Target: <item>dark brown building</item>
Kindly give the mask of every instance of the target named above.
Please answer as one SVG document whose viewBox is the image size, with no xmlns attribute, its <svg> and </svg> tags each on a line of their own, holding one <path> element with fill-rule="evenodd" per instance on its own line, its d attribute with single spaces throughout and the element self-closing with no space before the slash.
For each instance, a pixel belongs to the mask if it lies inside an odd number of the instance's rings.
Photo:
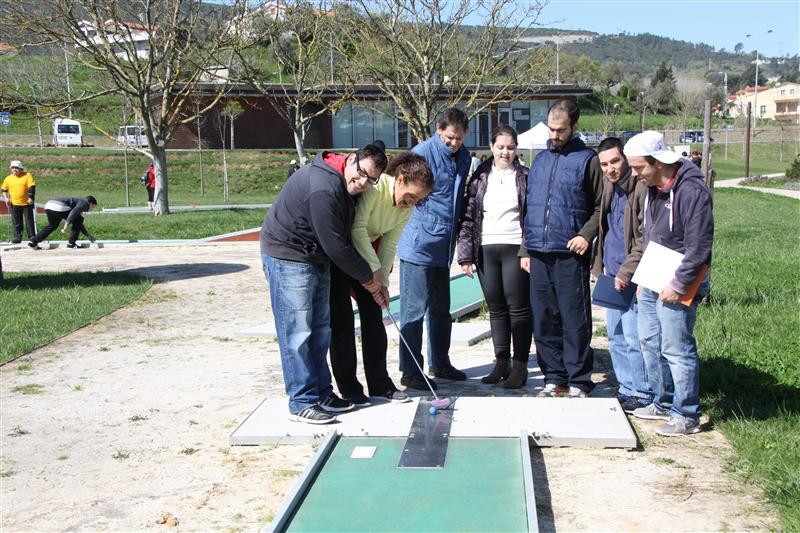
<svg viewBox="0 0 800 533">
<path fill-rule="evenodd" d="M 412 147 L 415 143 L 406 124 L 387 114 L 375 112 L 371 107 L 392 105 L 375 86 L 364 85 L 357 87 L 353 102 L 343 105 L 335 115 L 325 114 L 317 117 L 309 129 L 305 143 L 307 148 L 349 148 L 366 145 L 375 139 L 382 139 L 389 148 Z M 465 144 L 468 148 L 488 148 L 490 131 L 498 124 L 509 124 L 522 134 L 540 121 L 546 120 L 547 109 L 554 100 L 591 94 L 591 89 L 580 89 L 570 85 L 541 85 L 529 90 L 520 90 L 513 101 L 492 105 L 472 118 Z M 234 148 L 294 148 L 294 136 L 266 98 L 247 85 L 238 85 L 229 90 L 228 100 L 238 101 L 244 112 L 234 120 Z M 216 110 L 200 119 L 200 139 L 205 148 L 221 148 L 224 137 L 226 147 L 230 145 L 230 126 Z M 197 122 L 179 126 L 169 148 L 192 149 L 198 147 L 198 131 Z M 211 99 L 220 86 L 209 83 L 199 87 L 199 97 L 207 101 Z M 273 83 L 274 95 L 284 95 L 284 87 Z M 484 86 L 483 91 L 492 91 L 492 86 Z M 361 104 L 365 101 L 371 102 L 369 106 Z M 224 101 L 217 109 L 225 107 Z M 336 89 L 333 85 L 331 97 Z"/>
</svg>

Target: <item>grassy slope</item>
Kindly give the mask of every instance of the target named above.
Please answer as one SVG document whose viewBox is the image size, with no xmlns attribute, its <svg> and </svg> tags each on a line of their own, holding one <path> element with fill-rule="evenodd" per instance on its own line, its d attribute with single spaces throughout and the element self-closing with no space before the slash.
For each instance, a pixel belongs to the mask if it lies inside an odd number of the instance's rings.
<svg viewBox="0 0 800 533">
<path fill-rule="evenodd" d="M 0 364 L 21 355 L 75 330 L 112 311 L 132 302 L 151 286 L 151 280 L 130 274 L 101 272 L 87 273 L 51 273 L 29 272 L 25 273 L 5 273 L 5 286 L 0 291 L 0 307 L 3 311 L 3 320 L 0 326 Z"/>
<path fill-rule="evenodd" d="M 777 505 L 787 530 L 800 530 L 800 414 L 800 269 L 800 215 L 800 206 L 796 200 L 769 196 L 754 192 L 720 190 L 715 193 L 715 216 L 716 228 L 712 284 L 712 305 L 700 308 L 696 330 L 701 358 L 701 390 L 704 408 L 732 443 L 738 454 L 734 469 L 762 486 L 768 498 Z"/>
</svg>

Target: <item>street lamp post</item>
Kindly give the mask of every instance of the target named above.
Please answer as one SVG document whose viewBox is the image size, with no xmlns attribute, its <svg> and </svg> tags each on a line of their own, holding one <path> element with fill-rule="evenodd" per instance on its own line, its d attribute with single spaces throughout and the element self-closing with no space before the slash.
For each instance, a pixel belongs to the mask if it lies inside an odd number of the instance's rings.
<svg viewBox="0 0 800 533">
<path fill-rule="evenodd" d="M 766 62 L 759 59 L 759 53 L 757 48 L 756 50 L 756 58 L 754 62 L 752 62 L 756 65 L 755 74 L 755 85 L 753 117 L 752 116 L 753 124 L 753 129 L 755 129 L 757 125 L 757 119 L 760 112 L 758 106 L 759 75 L 759 65 Z M 772 33 L 774 31 L 770 29 L 760 36 Z M 746 37 L 750 38 L 753 34 L 747 34 Z"/>
</svg>

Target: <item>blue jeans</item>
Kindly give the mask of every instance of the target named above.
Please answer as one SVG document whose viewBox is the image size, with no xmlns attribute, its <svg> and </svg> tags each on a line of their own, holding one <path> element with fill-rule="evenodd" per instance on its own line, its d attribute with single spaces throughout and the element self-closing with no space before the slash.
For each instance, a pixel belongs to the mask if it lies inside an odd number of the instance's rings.
<svg viewBox="0 0 800 533">
<path fill-rule="evenodd" d="M 286 393 L 289 397 L 289 409 L 291 413 L 296 413 L 328 397 L 333 391 L 330 371 L 327 364 L 327 354 L 331 338 L 329 301 L 330 289 L 330 274 L 329 265 L 282 260 L 262 253 L 262 265 L 269 284 L 271 305 L 277 334 Z"/>
<path fill-rule="evenodd" d="M 420 372 L 410 357 L 415 357 L 418 363 L 423 366 L 422 353 L 423 318 L 425 319 L 428 333 L 428 365 L 440 368 L 450 366 L 449 350 L 451 337 L 452 322 L 449 308 L 450 302 L 449 268 L 444 267 L 434 267 L 418 265 L 400 260 L 400 319 L 401 333 L 414 353 L 410 354 L 404 343 L 400 342 L 400 372 L 412 374 Z"/>
<path fill-rule="evenodd" d="M 689 308 L 679 303 L 671 304 L 660 301 L 656 292 L 642 287 L 639 297 L 638 316 L 638 329 L 648 378 L 654 394 L 654 403 L 656 407 L 670 411 L 673 417 L 698 421 L 700 416 L 699 393 L 699 360 L 696 341 L 693 335 L 693 330 L 695 323 L 698 297 Z"/>
<path fill-rule="evenodd" d="M 606 318 L 610 353 L 613 367 L 619 386 L 619 394 L 636 398 L 645 403 L 651 402 L 653 398 L 653 393 L 648 382 L 644 359 L 641 351 L 637 323 L 637 305 L 636 298 L 633 298 L 629 309 L 625 311 L 610 308 L 606 309 Z"/>
</svg>

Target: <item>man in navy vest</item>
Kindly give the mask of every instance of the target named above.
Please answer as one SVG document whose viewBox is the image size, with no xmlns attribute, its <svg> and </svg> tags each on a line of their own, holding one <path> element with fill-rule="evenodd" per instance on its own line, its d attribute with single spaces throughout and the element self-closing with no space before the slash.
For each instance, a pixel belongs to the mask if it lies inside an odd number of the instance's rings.
<svg viewBox="0 0 800 533">
<path fill-rule="evenodd" d="M 530 285 L 534 335 L 539 367 L 544 375 L 545 388 L 539 395 L 585 397 L 595 388 L 591 378 L 593 366 L 593 353 L 590 346 L 592 325 L 589 281 L 591 244 L 598 232 L 603 175 L 596 153 L 587 147 L 576 135 L 580 112 L 576 103 L 570 100 L 559 100 L 550 107 L 547 120 L 549 135 L 548 148 L 537 155 L 529 171 L 524 233 L 524 245 L 530 255 Z"/>
</svg>

